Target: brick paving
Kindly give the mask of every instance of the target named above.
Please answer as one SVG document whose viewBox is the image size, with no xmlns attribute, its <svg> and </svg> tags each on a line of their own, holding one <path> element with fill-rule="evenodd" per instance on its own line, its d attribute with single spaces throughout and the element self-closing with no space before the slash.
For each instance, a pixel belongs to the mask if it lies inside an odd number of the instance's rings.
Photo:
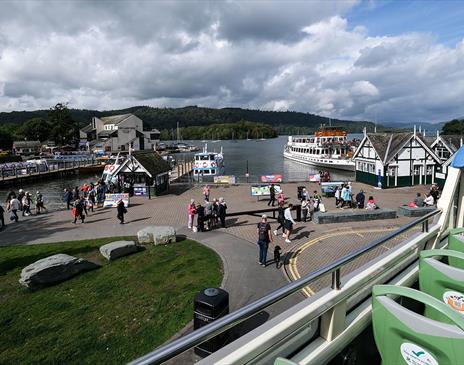
<svg viewBox="0 0 464 365">
<path fill-rule="evenodd" d="M 0 245 L 17 244 L 32 244 L 48 242 L 56 242 L 109 236 L 134 235 L 139 229 L 151 224 L 162 225 L 172 225 L 178 228 L 185 227 L 187 222 L 187 205 L 191 198 L 203 203 L 202 186 L 190 187 L 178 185 L 172 187 L 169 194 L 151 199 L 144 197 L 133 197 L 126 218 L 127 225 L 118 224 L 115 209 L 100 209 L 89 215 L 85 224 L 72 225 L 70 212 L 66 211 L 52 212 L 37 216 L 21 218 L 18 224 L 8 224 L 8 228 L 0 233 Z M 368 243 L 373 239 L 383 235 L 389 230 L 409 222 L 412 218 L 400 217 L 396 219 L 330 224 L 296 223 L 291 245 L 285 243 L 282 237 L 276 237 L 270 248 L 270 256 L 276 243 L 282 247 L 284 256 L 292 253 L 302 245 L 313 239 L 338 231 L 344 233 L 316 243 L 299 255 L 296 268 L 301 276 Z M 228 205 L 228 213 L 249 210 L 263 209 L 267 207 L 267 200 L 251 197 L 249 184 L 236 186 L 211 186 L 211 198 L 224 197 Z M 422 186 L 382 190 L 363 184 L 354 182 L 352 187 L 355 195 L 362 187 L 367 197 L 372 194 L 380 207 L 395 208 L 414 199 L 415 193 L 428 191 L 429 186 Z M 256 241 L 256 225 L 260 219 L 254 216 L 239 216 L 228 218 L 226 232 L 247 241 L 253 246 Z M 310 194 L 314 190 L 320 190 L 316 183 L 290 183 L 281 185 L 287 198 L 287 202 L 297 203 L 297 186 L 305 184 Z M 399 241 L 390 243 L 356 262 L 355 266 L 395 246 Z M 323 202 L 329 211 L 336 210 L 334 198 L 323 198 Z M 356 230 L 364 230 L 368 228 L 375 231 L 356 234 Z M 322 281 L 314 286 L 315 291 L 327 282 Z M 273 230 L 277 225 L 271 218 L 270 222 Z"/>
</svg>

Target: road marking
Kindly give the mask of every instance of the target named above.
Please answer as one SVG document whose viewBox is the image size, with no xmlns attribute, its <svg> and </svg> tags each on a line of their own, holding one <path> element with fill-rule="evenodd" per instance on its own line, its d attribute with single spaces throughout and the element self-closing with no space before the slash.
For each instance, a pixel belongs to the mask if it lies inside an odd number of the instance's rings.
<svg viewBox="0 0 464 365">
<path fill-rule="evenodd" d="M 359 233 L 373 233 L 389 231 L 396 230 L 397 226 L 392 228 L 368 229 L 355 230 L 351 228 L 351 231 L 343 231 L 337 230 L 324 234 L 309 241 L 303 244 L 294 252 L 290 258 L 288 267 L 291 275 L 291 280 L 297 280 L 301 278 L 301 276 L 298 270 L 297 265 L 298 256 L 304 251 L 315 244 L 323 241 L 324 239 L 351 234 L 355 234 L 363 238 L 365 237 Z M 315 293 L 308 285 L 302 289 L 303 293 L 308 297 L 314 295 Z M 388 248 L 382 245 L 384 248 Z"/>
</svg>

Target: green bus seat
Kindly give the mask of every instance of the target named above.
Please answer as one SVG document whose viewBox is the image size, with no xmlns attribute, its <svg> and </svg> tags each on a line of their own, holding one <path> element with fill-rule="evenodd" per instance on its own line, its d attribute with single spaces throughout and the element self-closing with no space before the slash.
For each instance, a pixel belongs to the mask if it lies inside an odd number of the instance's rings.
<svg viewBox="0 0 464 365">
<path fill-rule="evenodd" d="M 375 285 L 372 292 L 372 319 L 374 336 L 377 347 L 381 356 L 383 365 L 411 364 L 436 365 L 454 365 L 462 363 L 464 358 L 464 318 L 440 301 L 425 293 L 409 288 L 391 285 Z M 387 295 L 409 298 L 431 307 L 447 316 L 453 324 L 445 323 L 431 319 L 416 313 L 404 307 Z"/>
<path fill-rule="evenodd" d="M 463 266 L 464 262 L 464 253 L 450 250 L 428 250 L 420 252 L 419 269 L 419 287 L 421 291 L 432 296 L 438 300 L 442 301 L 461 315 L 464 315 L 464 270 L 460 268 L 455 267 L 450 263 L 459 262 L 459 266 Z M 442 313 L 430 307 L 426 307 L 424 314 L 427 317 L 439 321 L 450 323 L 449 318 Z M 439 256 L 448 258 L 448 265 L 438 259 Z"/>
</svg>

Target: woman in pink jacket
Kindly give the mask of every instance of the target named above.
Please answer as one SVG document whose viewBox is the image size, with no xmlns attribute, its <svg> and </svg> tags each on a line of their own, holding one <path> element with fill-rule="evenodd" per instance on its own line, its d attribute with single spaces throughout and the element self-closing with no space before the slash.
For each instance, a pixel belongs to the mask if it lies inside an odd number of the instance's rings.
<svg viewBox="0 0 464 365">
<path fill-rule="evenodd" d="M 285 203 L 285 196 L 283 192 L 280 192 L 277 197 L 278 204 Z"/>
<path fill-rule="evenodd" d="M 194 217 L 195 213 L 196 215 L 196 210 L 195 203 L 194 199 L 191 199 L 190 203 L 187 208 L 188 210 L 188 228 L 191 229 L 192 229 Z"/>
</svg>

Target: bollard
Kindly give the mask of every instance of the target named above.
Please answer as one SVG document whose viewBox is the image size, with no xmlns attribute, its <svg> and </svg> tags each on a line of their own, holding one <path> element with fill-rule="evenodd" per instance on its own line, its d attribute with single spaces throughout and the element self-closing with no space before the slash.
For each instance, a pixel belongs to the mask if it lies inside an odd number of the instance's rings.
<svg viewBox="0 0 464 365">
<path fill-rule="evenodd" d="M 295 207 L 294 205 L 294 209 L 296 210 L 296 221 L 301 221 L 301 205 L 297 205 Z"/>
</svg>

